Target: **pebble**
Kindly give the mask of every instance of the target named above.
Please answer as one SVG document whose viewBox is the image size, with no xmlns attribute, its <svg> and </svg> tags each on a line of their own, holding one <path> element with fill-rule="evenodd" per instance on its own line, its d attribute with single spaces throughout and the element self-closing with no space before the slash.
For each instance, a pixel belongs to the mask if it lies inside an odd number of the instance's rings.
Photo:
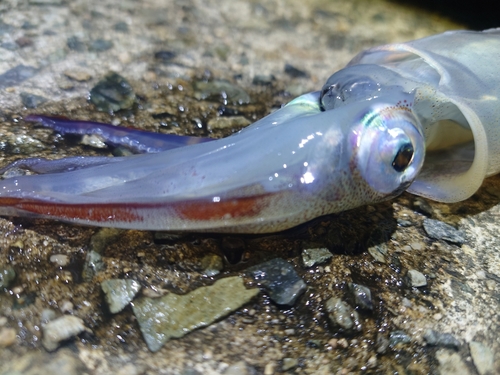
<svg viewBox="0 0 500 375">
<path fill-rule="evenodd" d="M 4 73 L 0 75 L 0 88 L 3 88 L 12 86 L 16 86 L 22 82 L 34 76 L 39 70 L 31 66 L 27 66 L 22 64 L 8 70 Z"/>
<path fill-rule="evenodd" d="M 128 81 L 117 73 L 110 73 L 97 83 L 90 91 L 90 102 L 96 106 L 97 110 L 110 113 L 125 109 L 129 109 L 133 106 L 135 99 L 135 93 L 132 87 Z"/>
<path fill-rule="evenodd" d="M 430 204 L 424 199 L 419 197 L 418 197 L 414 200 L 413 204 L 414 208 L 419 212 L 420 212 L 429 216 L 433 216 L 434 210 Z"/>
<path fill-rule="evenodd" d="M 253 278 L 256 282 L 267 290 L 271 299 L 276 303 L 280 305 L 293 305 L 299 296 L 305 292 L 306 286 L 305 282 L 299 276 L 292 265 L 283 259 L 279 258 L 275 258 L 267 262 L 259 264 L 248 269 L 245 273 Z"/>
<path fill-rule="evenodd" d="M 231 102 L 234 104 L 246 104 L 250 103 L 250 97 L 246 91 L 239 87 L 225 80 L 215 80 L 207 82 L 203 81 L 198 81 L 194 83 L 195 92 L 194 93 L 195 98 L 199 100 L 215 100 L 219 101 L 221 98 L 225 101 Z"/>
<path fill-rule="evenodd" d="M 494 372 L 494 356 L 493 352 L 490 348 L 485 346 L 482 342 L 475 341 L 471 341 L 469 344 L 471 355 L 475 366 L 477 370 L 480 375 L 493 374 Z"/>
<path fill-rule="evenodd" d="M 66 77 L 79 82 L 84 82 L 88 81 L 93 78 L 92 77 L 91 73 L 85 70 L 77 69 L 73 69 L 69 70 L 65 70 L 63 73 Z"/>
<path fill-rule="evenodd" d="M 67 266 L 69 263 L 69 256 L 64 254 L 55 254 L 50 256 L 50 262 L 54 263 L 57 265 L 61 267 Z"/>
<path fill-rule="evenodd" d="M 4 348 L 13 345 L 16 341 L 16 330 L 12 328 L 4 327 L 0 329 L 0 348 Z"/>
<path fill-rule="evenodd" d="M 223 260 L 219 255 L 213 254 L 208 254 L 201 259 L 200 265 L 203 271 L 202 272 L 205 276 L 209 277 L 213 277 L 221 272 L 224 266 L 223 264 Z"/>
<path fill-rule="evenodd" d="M 243 116 L 233 116 L 229 117 L 216 117 L 209 120 L 207 124 L 207 130 L 210 131 L 226 129 L 242 128 L 247 126 L 251 124 L 251 122 Z"/>
<path fill-rule="evenodd" d="M 361 330 L 361 326 L 359 318 L 359 314 L 347 303 L 336 297 L 331 297 L 333 298 L 328 299 L 325 305 L 328 315 L 330 322 L 335 326 L 341 327 L 345 330 L 350 331 L 354 329 Z"/>
<path fill-rule="evenodd" d="M 443 333 L 430 329 L 425 332 L 423 337 L 427 344 L 433 346 L 438 346 L 458 350 L 460 347 L 460 343 L 452 334 L 448 333 Z"/>
<path fill-rule="evenodd" d="M 403 331 L 397 330 L 396 331 L 392 331 L 389 335 L 389 343 L 390 347 L 393 347 L 400 343 L 405 344 L 407 344 L 411 342 L 411 337 Z"/>
<path fill-rule="evenodd" d="M 92 250 L 87 253 L 85 262 L 83 267 L 82 276 L 84 280 L 89 281 L 99 272 L 103 270 L 105 266 L 104 262 L 102 261 L 102 257 L 97 251 Z"/>
<path fill-rule="evenodd" d="M 21 92 L 20 95 L 21 101 L 23 105 L 27 108 L 32 109 L 36 108 L 49 100 L 41 96 L 24 92 Z"/>
<path fill-rule="evenodd" d="M 366 310 L 373 310 L 373 304 L 371 295 L 371 291 L 368 287 L 358 284 L 354 283 L 350 283 L 349 288 L 354 298 L 355 304 L 360 308 Z"/>
<path fill-rule="evenodd" d="M 444 240 L 453 243 L 458 244 L 462 244 L 466 242 L 465 234 L 461 231 L 456 229 L 452 226 L 441 221 L 436 220 L 427 218 L 423 222 L 423 226 L 426 232 L 431 238 Z"/>
<path fill-rule="evenodd" d="M 49 322 L 42 326 L 43 332 L 42 344 L 47 351 L 55 351 L 59 346 L 61 341 L 63 341 L 75 336 L 87 330 L 82 319 L 71 315 L 65 315 Z"/>
<path fill-rule="evenodd" d="M 250 375 L 250 373 L 247 364 L 243 361 L 239 361 L 229 366 L 223 373 L 225 375 Z"/>
<path fill-rule="evenodd" d="M 427 281 L 425 275 L 418 271 L 413 269 L 407 271 L 407 281 L 409 286 L 419 288 L 417 287 L 422 287 L 427 285 Z"/>
<path fill-rule="evenodd" d="M 111 49 L 114 45 L 112 41 L 101 39 L 98 39 L 91 41 L 89 45 L 89 51 L 100 52 L 106 51 Z"/>
<path fill-rule="evenodd" d="M 123 310 L 133 299 L 139 291 L 141 289 L 141 285 L 137 281 L 130 279 L 110 279 L 102 282 L 101 287 L 105 295 L 105 299 L 108 306 L 110 312 L 114 314 L 119 312 Z"/>
<path fill-rule="evenodd" d="M 252 84 L 257 85 L 263 86 L 267 86 L 272 85 L 272 84 L 276 79 L 272 74 L 270 75 L 255 75 L 252 81 Z"/>
<path fill-rule="evenodd" d="M 86 48 L 85 43 L 83 43 L 77 36 L 74 36 L 67 38 L 66 43 L 67 47 L 71 50 L 73 50 L 79 52 L 85 51 Z"/>
<path fill-rule="evenodd" d="M 285 372 L 293 368 L 297 367 L 298 363 L 298 359 L 295 358 L 285 357 L 282 362 L 282 371 Z"/>
<path fill-rule="evenodd" d="M 169 62 L 177 56 L 177 55 L 175 52 L 167 50 L 161 50 L 163 51 L 159 51 L 154 54 L 154 58 L 160 62 L 165 63 Z"/>
<path fill-rule="evenodd" d="M 297 68 L 290 64 L 286 64 L 284 68 L 284 72 L 290 76 L 294 78 L 305 78 L 309 77 L 309 74 L 306 72 Z"/>
<path fill-rule="evenodd" d="M 368 248 L 368 253 L 373 257 L 376 262 L 382 263 L 386 263 L 385 255 L 387 255 L 387 245 L 385 244 L 381 244 L 379 245 L 375 245 Z"/>
<path fill-rule="evenodd" d="M 185 295 L 179 295 L 171 293 L 159 298 L 150 298 L 144 297 L 132 302 L 132 308 L 139 324 L 140 329 L 150 351 L 157 352 L 169 339 L 182 337 L 193 330 L 198 328 L 207 326 L 219 319 L 238 309 L 243 305 L 247 303 L 259 293 L 258 289 L 247 289 L 241 277 L 228 277 L 216 281 L 213 285 L 201 287 Z"/>
<path fill-rule="evenodd" d="M 15 270 L 10 266 L 3 266 L 5 267 L 0 267 L 0 288 L 8 288 L 11 284 L 11 282 L 15 279 L 16 275 Z"/>
<path fill-rule="evenodd" d="M 325 262 L 333 257 L 333 254 L 326 248 L 312 248 L 310 249 L 304 249 L 302 252 L 302 259 L 305 267 L 309 268 L 315 266 L 316 264 L 320 264 Z"/>
<path fill-rule="evenodd" d="M 456 374 L 465 375 L 469 375 L 470 373 L 467 366 L 462 359 L 459 354 L 454 352 L 447 349 L 439 349 L 436 353 L 436 357 L 438 364 L 437 373 L 441 375 L 458 375 Z"/>
</svg>

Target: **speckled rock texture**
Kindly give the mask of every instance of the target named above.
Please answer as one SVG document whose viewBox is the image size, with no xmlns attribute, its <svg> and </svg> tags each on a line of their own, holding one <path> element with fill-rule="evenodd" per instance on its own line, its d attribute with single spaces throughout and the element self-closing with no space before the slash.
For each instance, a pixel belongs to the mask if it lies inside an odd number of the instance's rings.
<svg viewBox="0 0 500 375">
<path fill-rule="evenodd" d="M 9 280 L 0 287 L 0 374 L 24 373 L 115 374 L 217 374 L 241 372 L 251 374 L 297 373 L 308 374 L 491 374 L 500 373 L 499 313 L 500 309 L 500 177 L 493 177 L 469 200 L 454 205 L 441 204 L 405 194 L 395 200 L 323 218 L 282 233 L 254 236 L 161 233 L 105 230 L 26 218 L 0 218 L 0 270 L 9 270 Z M 54 158 L 72 155 L 118 155 L 124 151 L 93 147 L 97 142 L 62 136 L 22 120 L 26 114 L 41 113 L 125 125 L 158 132 L 217 137 L 229 135 L 303 93 L 321 88 L 323 82 L 359 51 L 378 44 L 408 40 L 463 27 L 421 11 L 398 6 L 396 2 L 353 0 L 271 1 L 211 0 L 74 0 L 0 0 L 0 165 L 31 156 Z M 170 339 L 154 353 L 148 349 L 133 311 L 129 305 L 116 314 L 109 313 L 100 284 L 111 279 L 135 280 L 142 287 L 135 299 L 163 298 L 167 294 L 185 295 L 225 277 L 244 277 L 246 289 L 259 287 L 245 270 L 276 258 L 285 259 L 305 283 L 307 290 L 290 306 L 279 306 L 269 298 L 271 291 L 261 288 L 259 295 L 226 316 L 206 324 L 178 339 Z M 88 101 L 90 91 L 110 73 L 117 73 L 128 83 L 125 106 L 96 106 Z M 361 285 L 370 291 L 371 308 L 348 310 L 349 316 L 356 316 L 356 329 L 344 329 L 332 320 L 331 298 L 341 307 L 358 305 L 348 285 Z M 85 329 L 72 330 L 47 351 L 42 345 L 45 325 L 69 315 Z M 460 242 L 427 233 L 423 222 L 430 219 L 445 223 L 460 233 Z M 303 264 L 302 250 L 325 248 L 334 256 L 309 268 Z M 224 260 L 214 273 L 206 274 L 203 258 L 213 254 Z M 426 283 L 408 283 L 408 271 L 424 276 Z"/>
</svg>

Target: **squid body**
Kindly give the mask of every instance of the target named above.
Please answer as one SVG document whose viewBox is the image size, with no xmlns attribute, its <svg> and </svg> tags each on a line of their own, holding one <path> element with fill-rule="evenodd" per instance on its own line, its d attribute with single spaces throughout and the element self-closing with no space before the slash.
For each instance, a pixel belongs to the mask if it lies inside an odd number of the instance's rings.
<svg viewBox="0 0 500 375">
<path fill-rule="evenodd" d="M 3 168 L 4 179 L 0 181 L 0 215 L 52 218 L 81 224 L 136 229 L 260 233 L 284 230 L 317 217 L 388 199 L 406 191 L 443 202 L 453 202 L 466 199 L 478 189 L 485 177 L 500 172 L 500 29 L 481 32 L 453 31 L 406 43 L 380 46 L 360 53 L 342 70 L 332 75 L 320 91 L 300 96 L 281 109 L 226 139 L 214 139 L 160 135 L 103 124 L 65 120 L 37 115 L 28 116 L 26 120 L 39 122 L 61 133 L 99 134 L 110 144 L 126 144 L 142 154 L 125 157 L 74 157 L 57 160 L 23 159 Z M 20 176 L 19 168 L 27 169 L 36 174 Z"/>
</svg>

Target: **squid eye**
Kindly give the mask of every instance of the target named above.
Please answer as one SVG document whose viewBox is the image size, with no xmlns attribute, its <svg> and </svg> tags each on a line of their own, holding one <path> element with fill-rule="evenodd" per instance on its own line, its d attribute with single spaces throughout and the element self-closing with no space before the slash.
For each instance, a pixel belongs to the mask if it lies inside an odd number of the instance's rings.
<svg viewBox="0 0 500 375">
<path fill-rule="evenodd" d="M 392 163 L 393 169 L 397 172 L 401 172 L 405 170 L 408 166 L 412 160 L 414 152 L 413 144 L 407 143 L 400 147 Z"/>
</svg>

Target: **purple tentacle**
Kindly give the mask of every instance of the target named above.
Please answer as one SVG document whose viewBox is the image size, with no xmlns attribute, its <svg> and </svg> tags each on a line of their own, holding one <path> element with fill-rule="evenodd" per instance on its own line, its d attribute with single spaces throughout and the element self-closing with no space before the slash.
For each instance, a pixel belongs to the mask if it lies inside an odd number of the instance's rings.
<svg viewBox="0 0 500 375">
<path fill-rule="evenodd" d="M 135 153 L 154 153 L 194 144 L 206 142 L 213 140 L 212 138 L 185 136 L 149 132 L 144 130 L 128 128 L 104 123 L 75 120 L 71 120 L 64 118 L 39 115 L 27 115 L 24 120 L 31 122 L 37 122 L 44 126 L 62 134 L 70 134 L 85 135 L 96 134 L 102 137 L 106 143 L 112 146 L 122 146 L 126 147 Z"/>
</svg>

